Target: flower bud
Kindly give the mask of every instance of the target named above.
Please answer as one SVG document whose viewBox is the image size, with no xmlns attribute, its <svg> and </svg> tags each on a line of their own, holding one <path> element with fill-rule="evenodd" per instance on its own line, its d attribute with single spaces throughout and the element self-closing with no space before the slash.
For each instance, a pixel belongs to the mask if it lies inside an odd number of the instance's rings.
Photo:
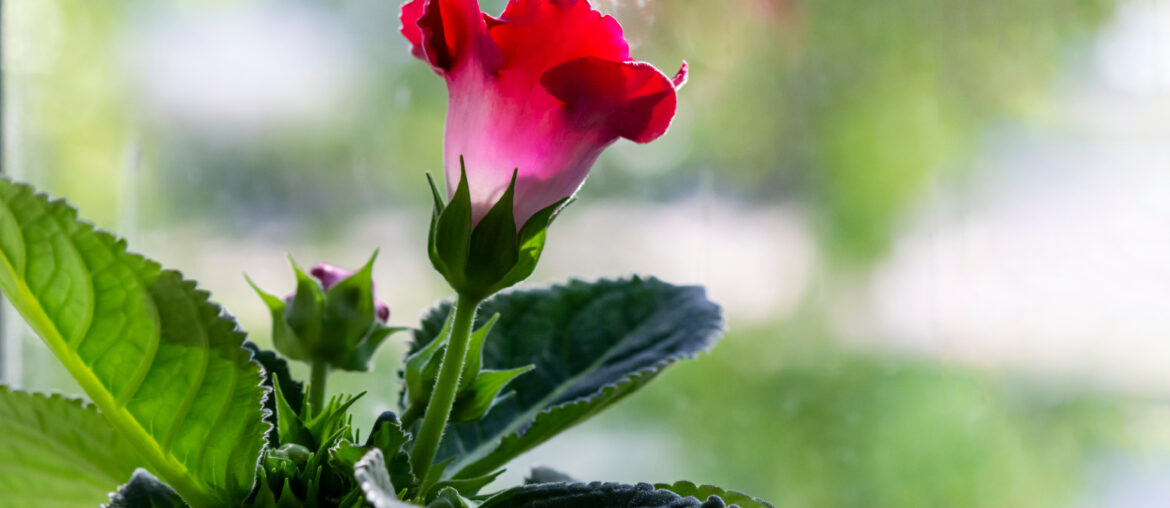
<svg viewBox="0 0 1170 508">
<path fill-rule="evenodd" d="M 363 268 L 357 271 L 351 271 L 325 264 L 316 265 L 307 275 L 293 262 L 297 283 L 296 291 L 281 299 L 260 290 L 250 279 L 249 282 L 268 306 L 272 316 L 273 341 L 276 349 L 289 358 L 310 363 L 323 361 L 333 368 L 351 371 L 369 371 L 369 362 L 379 346 L 388 336 L 403 329 L 385 326 L 390 316 L 389 306 L 375 298 L 372 277 L 373 257 Z"/>
</svg>

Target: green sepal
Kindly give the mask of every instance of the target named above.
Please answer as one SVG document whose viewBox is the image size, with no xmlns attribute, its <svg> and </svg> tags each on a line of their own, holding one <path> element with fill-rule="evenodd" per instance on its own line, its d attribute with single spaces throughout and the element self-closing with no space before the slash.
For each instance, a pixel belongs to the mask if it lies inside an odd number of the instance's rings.
<svg viewBox="0 0 1170 508">
<path fill-rule="evenodd" d="M 363 268 L 326 290 L 290 257 L 297 281 L 296 292 L 286 301 L 262 290 L 249 278 L 249 283 L 269 308 L 272 316 L 273 341 L 276 349 L 289 358 L 309 363 L 323 361 L 333 368 L 349 371 L 368 371 L 370 363 L 378 348 L 390 335 L 407 329 L 385 326 L 377 320 L 372 278 L 373 263 L 378 255 L 376 251 Z"/>
<path fill-rule="evenodd" d="M 573 197 L 567 197 L 537 212 L 523 225 L 518 236 L 519 240 L 517 261 L 508 272 L 496 285 L 489 289 L 489 295 L 510 287 L 528 278 L 534 271 L 542 254 L 546 239 L 547 229 L 563 209 L 573 201 Z"/>
<path fill-rule="evenodd" d="M 357 343 L 354 347 L 330 364 L 334 367 L 343 370 L 357 372 L 365 372 L 370 370 L 370 363 L 377 350 L 388 337 L 396 333 L 410 330 L 410 328 L 402 327 L 388 327 L 376 322 L 373 327 L 362 340 Z"/>
<path fill-rule="evenodd" d="M 429 172 L 425 174 L 431 190 L 434 203 L 434 213 L 436 216 L 442 213 L 446 205 L 445 204 L 443 196 L 444 193 L 440 190 L 432 175 Z"/>
<path fill-rule="evenodd" d="M 284 301 L 278 297 L 264 291 L 256 285 L 252 279 L 245 274 L 245 279 L 248 283 L 260 297 L 270 311 L 272 323 L 272 335 L 274 346 L 288 358 L 301 361 L 310 361 L 311 357 L 307 349 L 303 347 L 296 333 L 284 319 L 286 305 Z"/>
<path fill-rule="evenodd" d="M 321 287 L 317 281 L 301 269 L 299 265 L 290 256 L 289 261 L 294 270 L 297 281 L 296 290 L 291 301 L 285 308 L 283 318 L 295 335 L 302 348 L 311 355 L 307 361 L 311 361 L 325 344 L 326 339 L 323 335 L 323 327 L 322 320 L 324 316 L 325 297 Z"/>
<path fill-rule="evenodd" d="M 472 221 L 472 209 L 465 168 L 461 166 L 461 177 L 455 193 L 444 208 L 441 198 L 437 195 L 431 226 L 428 252 L 435 268 L 461 296 L 474 301 L 481 300 L 522 281 L 532 274 L 543 251 L 547 228 L 556 216 L 573 198 L 567 197 L 539 211 L 520 227 L 515 223 L 514 206 L 517 171 L 502 196 L 475 225 Z M 438 190 L 432 185 L 433 192 Z"/>
<path fill-rule="evenodd" d="M 469 254 L 465 276 L 471 296 L 486 297 L 495 291 L 478 294 L 473 293 L 478 288 L 489 288 L 496 285 L 516 265 L 518 258 L 518 239 L 514 213 L 515 188 L 518 171 L 514 171 L 508 187 L 496 203 L 480 220 L 471 233 Z"/>
<path fill-rule="evenodd" d="M 496 400 L 498 395 L 509 382 L 518 376 L 534 369 L 536 365 L 527 365 L 527 366 L 509 370 L 486 370 L 481 372 L 467 390 L 458 395 L 453 407 L 451 415 L 451 421 L 460 422 L 466 422 L 480 419 L 486 414 Z"/>
<path fill-rule="evenodd" d="M 372 282 L 373 264 L 379 252 L 376 251 L 362 268 L 325 291 L 324 296 L 324 310 L 321 321 L 328 344 L 322 344 L 320 351 L 329 355 L 330 362 L 334 367 L 343 368 L 335 361 L 354 351 L 367 335 L 376 321 L 375 301 Z"/>
<path fill-rule="evenodd" d="M 461 178 L 455 193 L 449 203 L 440 212 L 436 206 L 436 212 L 432 220 L 431 236 L 428 250 L 433 266 L 446 278 L 453 288 L 458 289 L 466 285 L 465 275 L 472 231 L 472 208 L 470 200 L 470 193 L 466 177 L 466 170 L 461 156 Z"/>
</svg>

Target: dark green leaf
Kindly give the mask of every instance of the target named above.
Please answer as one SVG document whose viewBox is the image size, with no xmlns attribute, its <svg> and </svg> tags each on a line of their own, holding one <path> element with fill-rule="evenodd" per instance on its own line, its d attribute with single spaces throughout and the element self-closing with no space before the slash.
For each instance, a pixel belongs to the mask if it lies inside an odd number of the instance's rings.
<svg viewBox="0 0 1170 508">
<path fill-rule="evenodd" d="M 254 360 L 261 364 L 264 378 L 263 385 L 270 390 L 275 390 L 275 377 L 279 376 L 281 380 L 281 394 L 288 405 L 292 410 L 299 413 L 303 408 L 305 392 L 303 383 L 293 379 L 287 362 L 274 352 L 262 349 L 251 341 L 245 341 L 244 348 L 252 352 Z M 267 435 L 270 447 L 279 445 L 278 426 L 277 396 L 268 396 L 265 402 L 265 409 L 269 412 L 265 420 L 272 426 Z"/>
<path fill-rule="evenodd" d="M 367 448 L 381 449 L 386 460 L 386 467 L 394 483 L 404 488 L 414 486 L 418 480 L 412 472 L 408 450 L 405 446 L 411 436 L 402 427 L 396 416 L 391 412 L 385 412 L 377 420 L 366 444 Z"/>
<path fill-rule="evenodd" d="M 0 269 L 0 289 L 72 375 L 110 423 L 138 452 L 148 468 L 195 506 L 236 505 L 250 494 L 267 427 L 262 417 L 264 392 L 258 364 L 252 362 L 236 323 L 191 282 L 147 259 L 126 252 L 126 244 L 78 219 L 75 211 L 62 201 L 51 202 L 28 187 L 0 179 Z"/>
<path fill-rule="evenodd" d="M 427 505 L 427 508 L 469 508 L 474 506 L 474 504 L 459 494 L 458 490 L 452 487 L 445 487 L 439 491 L 435 499 Z"/>
<path fill-rule="evenodd" d="M 483 503 L 479 508 L 725 508 L 726 504 L 715 497 L 703 503 L 694 498 L 684 498 L 667 490 L 655 490 L 653 486 L 645 483 L 634 485 L 595 482 L 590 484 L 578 483 L 545 483 L 516 487 L 495 495 Z"/>
<path fill-rule="evenodd" d="M 111 490 L 131 476 L 135 469 L 145 465 L 134 450 L 105 420 L 92 405 L 58 395 L 47 395 L 16 391 L 0 384 L 0 439 L 0 508 L 20 508 L 37 505 L 91 507 L 104 501 Z"/>
<path fill-rule="evenodd" d="M 542 466 L 533 467 L 529 475 L 523 483 L 528 484 L 555 483 L 577 483 L 577 481 L 569 475 L 548 467 Z"/>
<path fill-rule="evenodd" d="M 184 508 L 188 505 L 181 499 L 175 491 L 144 470 L 138 470 L 133 473 L 129 482 L 118 488 L 116 492 L 110 495 L 110 503 L 104 506 L 111 508 Z"/>
<path fill-rule="evenodd" d="M 705 500 L 712 496 L 718 497 L 730 505 L 737 505 L 741 508 L 774 508 L 771 504 L 743 493 L 734 491 L 728 491 L 721 488 L 708 485 L 698 486 L 690 481 L 682 481 L 672 484 L 656 484 L 654 488 L 669 490 L 685 497 L 689 496 L 701 500 Z"/>
<path fill-rule="evenodd" d="M 372 449 L 355 465 L 354 476 L 367 501 L 376 508 L 408 508 L 413 506 L 399 500 L 395 488 L 385 467 L 384 458 L 380 449 Z"/>
<path fill-rule="evenodd" d="M 479 491 L 492 482 L 507 470 L 501 469 L 491 474 L 473 478 L 441 481 L 431 487 L 424 497 L 429 502 L 434 501 L 445 490 L 451 489 L 461 496 L 471 497 L 479 493 Z"/>
<path fill-rule="evenodd" d="M 481 321 L 498 312 L 501 316 L 486 340 L 482 361 L 485 368 L 505 370 L 535 364 L 536 370 L 516 379 L 509 386 L 516 396 L 497 403 L 482 420 L 452 425 L 445 436 L 438 458 L 460 457 L 451 469 L 460 477 L 477 477 L 496 470 L 512 458 L 603 409 L 644 385 L 665 367 L 682 358 L 692 357 L 712 346 L 723 324 L 719 307 L 705 298 L 703 288 L 674 286 L 655 279 L 635 278 L 615 281 L 605 280 L 593 283 L 577 281 L 550 289 L 507 293 L 485 302 L 480 311 Z M 416 349 L 428 346 L 451 310 L 446 303 L 428 314 L 412 345 Z M 542 425 L 537 428 L 532 425 L 540 414 Z M 504 437 L 509 435 L 506 448 L 500 447 Z M 532 426 L 540 432 L 526 432 Z"/>
</svg>

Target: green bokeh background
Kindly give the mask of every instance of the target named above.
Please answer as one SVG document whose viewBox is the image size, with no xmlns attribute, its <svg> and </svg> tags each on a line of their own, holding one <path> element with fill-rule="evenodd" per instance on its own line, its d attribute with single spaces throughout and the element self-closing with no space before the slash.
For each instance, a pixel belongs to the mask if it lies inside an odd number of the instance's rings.
<svg viewBox="0 0 1170 508">
<path fill-rule="evenodd" d="M 886 0 L 663 0 L 598 3 L 623 21 L 637 57 L 671 71 L 685 58 L 692 71 L 670 134 L 649 146 L 620 143 L 601 158 L 572 213 L 613 202 L 674 203 L 701 194 L 749 207 L 791 204 L 813 219 L 822 274 L 795 315 L 749 322 L 733 320 L 723 344 L 698 361 L 686 363 L 583 430 L 604 433 L 636 428 L 663 435 L 666 449 L 686 460 L 670 464 L 669 473 L 753 493 L 784 507 L 1066 507 L 1080 498 L 1093 457 L 1131 444 L 1121 431 L 1136 401 L 1077 385 L 941 362 L 937 359 L 848 347 L 835 337 L 817 291 L 831 291 L 836 280 L 862 277 L 888 253 L 896 231 L 935 180 L 966 177 L 983 129 L 1002 118 L 1025 119 L 1044 111 L 1052 82 L 1115 11 L 1110 0 Z M 343 27 L 362 73 L 335 114 L 324 120 L 284 125 L 242 137 L 219 137 L 162 119 L 144 108 L 134 78 L 133 46 L 159 10 L 173 17 L 257 2 L 153 0 L 8 0 L 4 2 L 5 108 L 19 111 L 6 134 L 8 171 L 78 205 L 85 216 L 132 239 L 161 235 L 196 252 L 210 237 L 224 244 L 268 234 L 272 241 L 329 244 L 355 215 L 394 210 L 425 221 L 430 197 L 420 173 L 441 168 L 441 136 L 447 95 L 441 81 L 409 56 L 396 28 L 397 2 L 377 0 L 307 0 L 287 3 Z M 359 423 L 394 401 L 399 344 L 379 356 L 375 375 L 337 375 L 334 389 L 370 391 L 357 416 Z M 34 341 L 25 340 L 25 384 L 74 391 Z M 267 342 L 263 308 L 259 302 L 232 310 L 260 343 Z M 417 238 L 374 237 L 347 248 L 347 260 L 363 260 L 372 248 L 419 242 Z M 423 303 L 444 294 L 437 276 L 419 287 L 380 285 L 381 292 L 415 293 Z M 212 288 L 223 301 L 249 301 L 243 283 Z M 604 479 L 674 481 L 659 470 L 645 470 L 637 477 Z M 396 324 L 409 324 L 414 309 L 396 309 Z M 482 2 L 486 11 L 498 13 L 503 1 Z M 229 260 L 216 271 L 239 273 Z"/>
</svg>

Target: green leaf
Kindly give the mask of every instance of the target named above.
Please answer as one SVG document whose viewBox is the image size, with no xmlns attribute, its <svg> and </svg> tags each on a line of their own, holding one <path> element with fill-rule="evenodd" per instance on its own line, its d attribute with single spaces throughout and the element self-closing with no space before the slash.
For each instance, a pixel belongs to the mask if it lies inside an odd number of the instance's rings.
<svg viewBox="0 0 1170 508">
<path fill-rule="evenodd" d="M 432 503 L 442 496 L 443 492 L 450 489 L 460 496 L 465 496 L 469 497 L 478 494 L 479 491 L 502 475 L 507 470 L 501 469 L 493 473 L 479 477 L 463 479 L 441 481 L 432 486 L 423 497 Z"/>
<path fill-rule="evenodd" d="M 12 390 L 0 384 L 0 460 L 0 507 L 23 507 L 41 505 L 91 507 L 107 499 L 107 494 L 117 485 L 126 481 L 143 462 L 134 450 L 104 419 L 92 405 L 58 395 L 45 395 Z"/>
<path fill-rule="evenodd" d="M 525 484 L 558 483 L 576 483 L 577 481 L 569 475 L 545 466 L 532 467 L 528 477 L 524 481 Z"/>
<path fill-rule="evenodd" d="M 480 321 L 498 312 L 501 316 L 485 341 L 483 367 L 504 370 L 535 364 L 536 370 L 513 381 L 509 386 L 516 396 L 498 401 L 482 420 L 451 425 L 440 448 L 439 459 L 458 457 L 451 469 L 460 478 L 481 476 L 504 466 L 509 460 L 600 411 L 649 382 L 661 370 L 680 359 L 692 357 L 712 346 L 722 328 L 720 308 L 706 298 L 702 288 L 674 286 L 655 279 L 635 278 L 615 281 L 605 280 L 592 283 L 578 281 L 544 290 L 511 292 L 496 297 L 481 305 Z M 430 312 L 415 336 L 413 349 L 426 348 L 451 311 L 448 303 Z"/>
<path fill-rule="evenodd" d="M 116 492 L 109 496 L 110 503 L 104 506 L 108 508 L 184 508 L 188 506 L 175 491 L 144 470 L 138 470 L 133 473 L 129 482 L 118 488 Z"/>
<path fill-rule="evenodd" d="M 404 378 L 403 389 L 400 398 L 400 402 L 420 415 L 427 405 L 442 356 L 440 352 L 450 332 L 453 320 L 453 315 L 447 318 L 437 334 L 429 339 L 425 347 L 418 347 L 417 331 L 415 342 L 411 347 L 415 351 L 406 358 L 404 370 L 400 374 Z M 409 426 L 411 422 L 408 418 L 405 423 Z"/>
<path fill-rule="evenodd" d="M 308 447 L 314 446 L 318 444 L 307 428 L 304 421 L 300 416 L 301 411 L 292 407 L 284 393 L 280 376 L 275 376 L 273 380 L 274 387 L 273 394 L 274 404 L 276 408 L 277 424 L 276 429 L 277 435 L 276 444 L 296 444 Z"/>
<path fill-rule="evenodd" d="M 656 484 L 654 488 L 668 490 L 685 497 L 689 496 L 701 500 L 705 500 L 712 496 L 718 497 L 728 504 L 737 505 L 741 508 L 774 508 L 771 504 L 743 493 L 735 491 L 729 491 L 718 487 L 707 485 L 698 486 L 690 481 L 682 481 L 672 484 Z"/>
<path fill-rule="evenodd" d="M 411 437 L 402 427 L 395 414 L 391 412 L 384 412 L 376 421 L 365 447 L 381 449 L 386 460 L 387 469 L 394 483 L 403 487 L 410 487 L 415 485 L 418 480 L 411 469 L 409 453 L 405 445 L 410 441 Z"/>
<path fill-rule="evenodd" d="M 456 488 L 450 487 L 445 487 L 439 491 L 435 499 L 427 505 L 427 508 L 470 508 L 475 506 L 475 504 L 462 496 Z"/>
<path fill-rule="evenodd" d="M 460 384 L 458 390 L 461 392 L 467 389 L 476 378 L 481 370 L 483 350 L 483 345 L 487 336 L 498 319 L 499 315 L 495 314 L 482 326 L 475 331 L 470 338 L 468 348 L 468 354 L 460 378 Z"/>
<path fill-rule="evenodd" d="M 384 457 L 380 449 L 372 449 L 356 464 L 354 470 L 354 476 L 367 501 L 376 508 L 408 508 L 413 506 L 399 500 L 389 474 L 386 469 Z"/>
<path fill-rule="evenodd" d="M 487 370 L 481 372 L 474 381 L 455 401 L 450 419 L 456 422 L 464 422 L 477 420 L 483 417 L 497 400 L 497 397 L 507 384 L 518 376 L 534 369 L 535 365 L 528 365 L 524 367 L 505 371 Z"/>
<path fill-rule="evenodd" d="M 51 202 L 28 187 L 0 179 L 0 279 L 0 289 L 72 375 L 110 423 L 140 454 L 148 468 L 196 507 L 237 504 L 250 494 L 267 426 L 262 417 L 263 388 L 258 364 L 252 362 L 236 323 L 191 282 L 145 258 L 127 253 L 125 243 L 78 220 L 75 211 L 62 201 Z"/>
<path fill-rule="evenodd" d="M 593 482 L 588 484 L 580 483 L 544 483 L 520 486 L 498 493 L 487 500 L 478 508 L 535 508 L 558 507 L 621 508 L 719 508 L 727 506 L 717 499 L 704 503 L 694 498 L 683 498 L 676 494 L 667 490 L 656 490 L 649 484 L 628 485 L 612 483 Z"/>
<path fill-rule="evenodd" d="M 280 394 L 294 413 L 299 413 L 303 408 L 305 393 L 304 384 L 292 378 L 288 362 L 274 352 L 262 349 L 250 341 L 245 341 L 244 348 L 252 352 L 254 360 L 261 364 L 264 378 L 262 385 L 271 390 L 277 390 L 276 377 L 280 377 Z M 267 412 L 265 419 L 271 427 L 268 433 L 268 442 L 271 447 L 279 445 L 278 429 L 279 425 L 277 403 L 277 396 L 269 396 L 265 401 L 265 408 Z"/>
</svg>

